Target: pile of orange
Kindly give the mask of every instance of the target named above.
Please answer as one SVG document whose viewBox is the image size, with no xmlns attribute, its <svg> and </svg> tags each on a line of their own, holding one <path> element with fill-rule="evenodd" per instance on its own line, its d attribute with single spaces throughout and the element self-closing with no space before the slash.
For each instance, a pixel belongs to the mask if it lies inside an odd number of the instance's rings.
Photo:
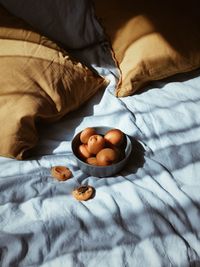
<svg viewBox="0 0 200 267">
<path fill-rule="evenodd" d="M 110 165 L 119 161 L 124 157 L 125 153 L 124 154 L 125 134 L 121 130 L 114 128 L 108 131 L 103 135 L 97 133 L 95 129 L 90 127 L 86 127 L 80 134 L 80 144 L 78 148 L 78 155 L 80 159 L 89 164 L 99 166 L 106 166 Z"/>
</svg>

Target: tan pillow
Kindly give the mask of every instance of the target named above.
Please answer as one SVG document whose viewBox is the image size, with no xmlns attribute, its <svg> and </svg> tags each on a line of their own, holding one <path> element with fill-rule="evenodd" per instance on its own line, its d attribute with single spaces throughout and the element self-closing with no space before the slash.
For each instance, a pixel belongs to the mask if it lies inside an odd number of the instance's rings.
<svg viewBox="0 0 200 267">
<path fill-rule="evenodd" d="M 151 81 L 158 80 L 174 75 L 174 74 L 187 72 L 200 67 L 200 18 L 199 14 L 198 1 L 193 0 L 189 1 L 155 1 L 112 0 L 108 1 L 104 0 L 94 0 L 97 15 L 101 21 L 101 23 L 105 29 L 106 33 L 110 39 L 115 59 L 120 69 L 121 75 L 116 91 L 116 96 L 121 97 L 134 94 L 137 90 L 141 89 Z"/>
<path fill-rule="evenodd" d="M 37 125 L 37 121 L 52 122 L 57 120 L 69 112 L 76 109 L 92 96 L 98 90 L 106 87 L 107 81 L 95 73 L 79 62 L 75 60 L 67 53 L 62 50 L 54 43 L 37 33 L 32 31 L 23 21 L 11 15 L 0 6 L 0 105 L 0 155 L 20 159 L 25 158 L 29 149 L 35 146 L 38 140 Z"/>
</svg>

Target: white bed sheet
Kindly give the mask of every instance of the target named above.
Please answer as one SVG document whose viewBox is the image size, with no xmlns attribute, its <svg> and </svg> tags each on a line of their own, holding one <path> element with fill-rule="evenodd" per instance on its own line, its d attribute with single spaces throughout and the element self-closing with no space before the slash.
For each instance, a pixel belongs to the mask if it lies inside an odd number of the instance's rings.
<svg viewBox="0 0 200 267">
<path fill-rule="evenodd" d="M 31 159 L 23 161 L 18 161 L 1 157 L 0 162 L 0 267 L 26 267 L 30 266 L 39 267 L 127 267 L 200 266 L 200 114 L 200 71 L 196 71 L 190 74 L 182 75 L 160 82 L 156 82 L 144 92 L 133 96 L 119 99 L 114 96 L 114 89 L 118 72 L 106 52 L 105 44 L 101 47 L 93 48 L 93 54 L 90 49 L 82 54 L 84 60 L 89 59 L 98 72 L 109 78 L 111 82 L 105 91 L 99 92 L 82 107 L 78 110 L 68 115 L 59 122 L 40 129 L 41 140 L 34 152 L 35 156 Z M 118 174 L 112 177 L 104 178 L 92 177 L 83 173 L 77 166 L 71 152 L 71 142 L 73 135 L 85 127 L 100 125 L 116 127 L 121 129 L 131 137 L 133 142 L 133 152 L 128 165 Z M 71 191 L 81 184 L 89 184 L 95 187 L 96 193 L 94 198 L 86 202 L 78 202 L 71 196 Z M 59 182 L 53 179 L 50 174 L 50 168 L 55 165 L 66 165 L 73 171 L 73 178 L 64 182 Z"/>
</svg>

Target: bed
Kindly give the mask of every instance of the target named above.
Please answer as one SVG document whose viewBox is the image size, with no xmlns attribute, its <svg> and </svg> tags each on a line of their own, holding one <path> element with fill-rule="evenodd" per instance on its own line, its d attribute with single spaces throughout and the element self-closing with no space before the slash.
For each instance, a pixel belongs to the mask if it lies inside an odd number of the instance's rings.
<svg viewBox="0 0 200 267">
<path fill-rule="evenodd" d="M 143 44 L 138 46 L 138 41 L 145 41 L 144 34 L 152 37 L 151 13 L 139 22 L 147 31 L 136 40 L 128 39 L 129 43 L 123 47 L 117 41 L 124 35 L 121 31 L 113 33 L 119 25 L 113 23 L 115 17 L 123 19 L 122 1 L 111 1 L 106 4 L 102 1 L 94 1 L 96 6 L 89 1 L 33 1 L 1 1 L 0 16 L 1 78 L 0 107 L 1 111 L 0 178 L 0 266 L 5 267 L 123 267 L 165 267 L 172 266 L 177 267 L 200 266 L 200 86 L 200 37 L 199 29 L 185 23 L 183 28 L 198 30 L 191 34 L 192 38 L 186 38 L 183 49 L 177 56 L 171 43 L 164 42 L 163 51 L 173 55 L 163 62 L 160 54 L 159 61 L 153 62 L 152 58 L 144 67 L 152 66 L 151 71 L 130 74 L 127 70 L 131 51 L 137 49 L 137 55 L 145 55 L 138 50 Z M 84 128 L 102 125 L 120 129 L 132 139 L 133 150 L 129 162 L 122 171 L 111 177 L 94 177 L 84 173 L 79 169 L 71 150 L 71 143 L 73 136 Z M 70 192 L 77 186 L 90 184 L 96 191 L 94 198 L 87 201 L 76 201 Z M 199 22 L 196 1 L 188 6 L 182 3 L 178 13 L 173 13 L 170 0 L 167 5 L 171 23 L 174 14 L 189 16 L 193 9 L 192 23 Z M 67 181 L 61 182 L 53 178 L 50 171 L 52 166 L 65 165 L 72 171 L 73 177 Z M 144 4 L 142 0 L 136 10 L 138 14 Z M 151 46 L 151 51 L 157 52 L 159 46 Z M 31 86 L 21 87 L 31 80 Z M 160 42 L 156 30 L 155 39 Z M 128 17 L 132 14 L 128 8 Z M 152 65 L 160 67 L 155 70 Z M 116 8 L 110 9 L 109 4 Z M 14 33 L 9 30 L 14 27 Z M 167 75 L 163 70 L 168 70 Z"/>
</svg>

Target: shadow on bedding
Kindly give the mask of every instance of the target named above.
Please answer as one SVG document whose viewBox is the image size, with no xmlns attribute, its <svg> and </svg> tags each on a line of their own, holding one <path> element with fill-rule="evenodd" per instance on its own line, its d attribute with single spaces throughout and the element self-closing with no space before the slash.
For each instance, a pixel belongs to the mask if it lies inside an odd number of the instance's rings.
<svg viewBox="0 0 200 267">
<path fill-rule="evenodd" d="M 198 78 L 196 77 L 200 76 L 200 69 L 195 69 L 197 70 L 189 71 L 186 73 L 179 73 L 158 81 L 152 81 L 151 84 L 150 84 L 145 87 L 141 89 L 136 92 L 135 91 L 135 95 L 141 95 L 149 91 L 150 90 L 159 89 L 163 89 L 164 86 L 168 83 L 175 83 L 173 82 L 183 83 L 191 79 Z"/>
<path fill-rule="evenodd" d="M 53 155 L 56 150 L 62 142 L 68 141 L 70 142 L 75 134 L 75 130 L 80 126 L 83 119 L 92 116 L 94 112 L 94 106 L 99 104 L 101 100 L 104 93 L 105 89 L 97 92 L 87 101 L 80 107 L 74 111 L 69 113 L 53 124 L 49 125 L 44 123 L 38 122 L 37 126 L 38 132 L 40 139 L 36 147 L 31 150 L 30 153 L 32 156 L 27 160 L 34 159 L 40 160 L 42 156 L 47 155 Z M 71 149 L 66 148 L 65 153 L 70 152 L 71 154 Z"/>
<path fill-rule="evenodd" d="M 144 157 L 145 153 L 145 149 L 144 148 L 141 144 L 137 139 L 133 138 L 130 137 L 132 144 L 132 146 L 133 148 L 128 162 L 124 168 L 121 173 L 131 174 L 135 174 L 138 170 L 138 169 L 142 168 L 145 162 L 145 158 Z M 116 175 L 114 176 L 120 175 L 120 173 Z"/>
<path fill-rule="evenodd" d="M 96 259 L 98 254 L 106 256 L 107 254 L 112 255 L 112 251 L 117 251 L 123 253 L 123 259 L 130 263 L 137 262 L 133 260 L 140 260 L 144 257 L 144 262 L 151 262 L 155 256 L 164 264 L 161 266 L 169 266 L 169 263 L 176 265 L 181 260 L 183 266 L 190 266 L 194 267 L 199 266 L 198 253 L 195 246 L 199 243 L 197 222 L 199 217 L 193 218 L 189 217 L 189 211 L 192 209 L 198 213 L 200 209 L 196 209 L 191 203 L 186 204 L 182 209 L 175 202 L 175 206 L 165 203 L 158 198 L 159 206 L 155 204 L 152 196 L 152 203 L 148 197 L 148 192 L 138 187 L 136 192 L 142 201 L 143 207 L 142 211 L 137 211 L 134 202 L 132 208 L 124 213 L 123 209 L 113 213 L 109 213 L 105 209 L 105 214 L 102 216 L 93 214 L 91 210 L 86 207 L 82 206 L 68 214 L 68 221 L 64 215 L 57 217 L 48 218 L 48 221 L 39 221 L 29 225 L 20 230 L 20 234 L 11 233 L 0 231 L 0 253 L 3 266 L 12 266 L 13 262 L 18 266 L 27 266 L 31 264 L 35 264 L 39 265 L 52 260 L 63 255 L 70 259 L 72 254 L 74 260 L 78 257 L 82 263 L 86 263 L 92 259 Z M 173 246 L 176 251 L 175 256 L 171 249 Z M 30 253 L 30 249 L 35 253 Z M 119 260 L 121 255 L 119 252 Z M 86 255 L 90 255 L 89 259 Z"/>
</svg>

